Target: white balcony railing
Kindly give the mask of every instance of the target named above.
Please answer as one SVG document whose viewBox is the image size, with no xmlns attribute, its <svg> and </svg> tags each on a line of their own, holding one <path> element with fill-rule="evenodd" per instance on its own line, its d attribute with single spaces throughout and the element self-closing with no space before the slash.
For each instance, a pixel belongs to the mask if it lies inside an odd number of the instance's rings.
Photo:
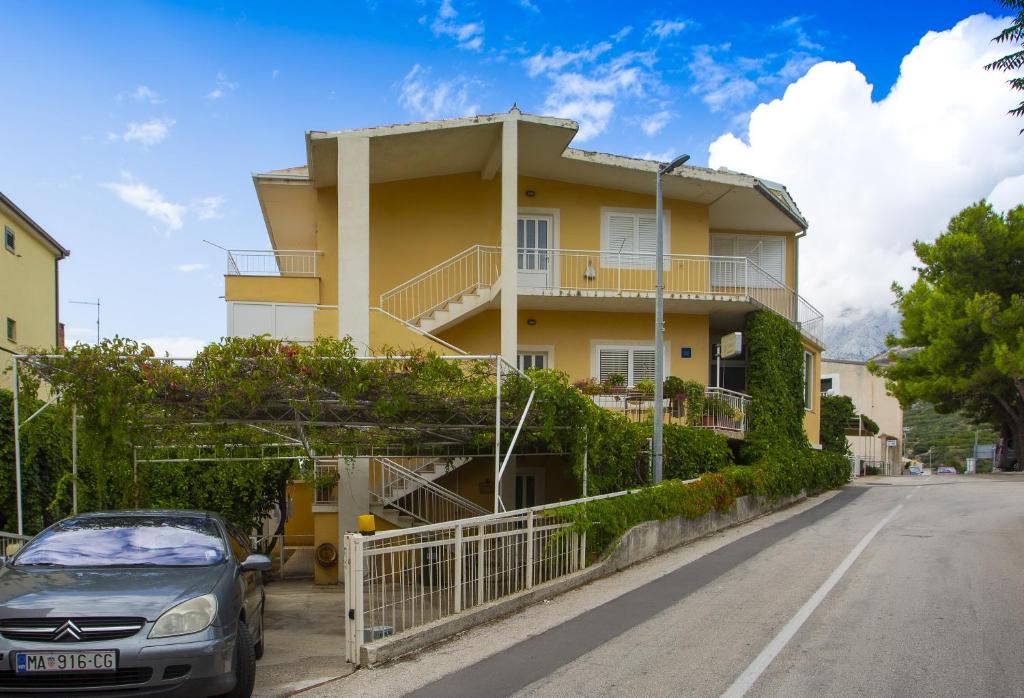
<svg viewBox="0 0 1024 698">
<path fill-rule="evenodd" d="M 371 502 L 393 508 L 421 523 L 436 523 L 489 514 L 488 510 L 429 480 L 417 473 L 388 458 L 379 457 L 374 459 L 373 482 L 371 489 Z"/>
<path fill-rule="evenodd" d="M 665 397 L 663 404 L 667 422 L 690 425 L 712 429 L 742 438 L 747 430 L 747 418 L 752 398 L 746 394 L 721 388 L 707 388 L 700 414 L 690 416 L 685 402 L 678 403 L 673 395 Z M 627 389 L 617 393 L 604 393 L 591 395 L 593 402 L 601 407 L 622 413 L 634 421 L 649 421 L 655 402 L 649 395 Z"/>
<path fill-rule="evenodd" d="M 227 250 L 227 276 L 277 276 L 318 277 L 318 258 L 321 252 L 310 250 Z"/>
<path fill-rule="evenodd" d="M 812 340 L 822 343 L 823 315 L 791 288 L 745 257 L 666 254 L 664 258 L 663 279 L 666 299 L 732 299 L 749 302 L 777 313 L 790 321 Z M 652 297 L 655 292 L 655 255 L 591 250 L 552 249 L 548 250 L 520 250 L 517 254 L 519 294 L 570 296 Z M 381 295 L 381 308 L 402 320 L 413 323 L 481 288 L 495 285 L 500 275 L 501 248 L 476 245 Z"/>
<path fill-rule="evenodd" d="M 494 286 L 500 275 L 500 248 L 476 245 L 459 253 L 453 257 L 421 273 L 382 295 L 379 303 L 383 310 L 406 322 L 414 323 L 453 302 L 484 287 Z"/>
</svg>

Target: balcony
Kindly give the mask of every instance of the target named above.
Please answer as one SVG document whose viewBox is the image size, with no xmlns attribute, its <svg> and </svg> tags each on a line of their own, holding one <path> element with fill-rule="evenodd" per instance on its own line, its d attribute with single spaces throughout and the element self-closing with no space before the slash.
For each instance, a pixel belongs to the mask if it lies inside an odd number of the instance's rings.
<svg viewBox="0 0 1024 698">
<path fill-rule="evenodd" d="M 226 276 L 314 277 L 318 276 L 318 257 L 322 254 L 317 250 L 228 250 Z"/>
<path fill-rule="evenodd" d="M 789 320 L 809 339 L 821 345 L 823 330 L 823 316 L 817 309 L 782 282 L 745 257 L 666 254 L 663 259 L 664 296 L 667 303 L 690 301 L 720 303 L 742 303 L 770 310 Z M 517 257 L 519 296 L 654 299 L 656 285 L 656 263 L 654 253 L 618 253 L 595 250 L 552 249 L 548 250 L 519 250 Z"/>
<path fill-rule="evenodd" d="M 745 435 L 751 400 L 749 395 L 721 388 L 707 388 L 698 414 L 689 415 L 688 407 L 683 397 L 666 397 L 663 402 L 665 423 L 708 428 L 731 438 L 742 439 Z M 654 401 L 651 395 L 625 388 L 622 392 L 593 394 L 591 398 L 598 406 L 621 413 L 634 422 L 651 421 Z"/>
<path fill-rule="evenodd" d="M 623 309 L 630 302 L 638 312 L 650 311 L 649 301 L 655 297 L 655 255 L 646 253 L 618 253 L 596 250 L 548 249 L 520 249 L 517 253 L 519 307 L 528 308 L 567 308 L 558 298 L 591 299 L 584 308 L 582 301 L 571 301 L 571 307 L 581 309 Z M 788 286 L 745 257 L 668 254 L 664 256 L 663 277 L 667 312 L 706 314 L 710 312 L 742 314 L 762 307 L 789 319 L 810 341 L 822 345 L 823 315 Z M 500 286 L 501 248 L 475 245 L 380 296 L 380 305 L 388 313 L 433 333 L 455 323 L 467 314 L 496 304 Z"/>
</svg>

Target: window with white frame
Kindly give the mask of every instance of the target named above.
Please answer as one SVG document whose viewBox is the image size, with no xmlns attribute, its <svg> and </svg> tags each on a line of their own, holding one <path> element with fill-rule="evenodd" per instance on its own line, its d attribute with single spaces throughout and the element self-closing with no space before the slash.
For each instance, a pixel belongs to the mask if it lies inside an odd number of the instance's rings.
<svg viewBox="0 0 1024 698">
<path fill-rule="evenodd" d="M 4 228 L 4 238 L 5 248 L 12 253 L 16 253 L 16 240 L 14 231 L 10 227 L 6 226 Z"/>
<path fill-rule="evenodd" d="M 625 378 L 627 386 L 635 386 L 637 382 L 644 380 L 653 380 L 655 376 L 655 350 L 653 346 L 613 346 L 597 346 L 597 376 L 599 381 L 606 382 L 614 375 L 620 375 Z"/>
<path fill-rule="evenodd" d="M 549 351 L 534 351 L 519 351 L 517 354 L 517 368 L 522 371 L 530 369 L 542 369 L 551 368 L 549 355 Z"/>
<path fill-rule="evenodd" d="M 602 214 L 602 232 L 601 236 L 602 266 L 609 267 L 636 268 L 654 268 L 657 239 L 657 218 L 654 211 L 603 209 Z M 664 249 L 667 253 L 670 249 L 671 231 L 669 211 L 664 214 Z"/>
<path fill-rule="evenodd" d="M 785 284 L 786 264 L 786 238 L 779 236 L 753 235 L 711 234 L 711 255 L 717 257 L 731 257 L 746 258 L 756 266 L 743 266 L 728 262 L 716 263 L 712 265 L 712 283 L 716 286 L 747 286 L 758 288 L 768 288 Z"/>
<path fill-rule="evenodd" d="M 809 410 L 813 409 L 815 380 L 814 375 L 814 355 L 810 352 L 804 351 L 804 403 L 805 409 Z"/>
</svg>

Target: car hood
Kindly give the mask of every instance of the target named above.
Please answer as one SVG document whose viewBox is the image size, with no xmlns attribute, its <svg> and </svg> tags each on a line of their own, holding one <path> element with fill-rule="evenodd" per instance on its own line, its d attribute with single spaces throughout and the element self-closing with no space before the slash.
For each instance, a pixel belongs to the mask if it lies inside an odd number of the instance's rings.
<svg viewBox="0 0 1024 698">
<path fill-rule="evenodd" d="M 224 563 L 212 566 L 147 568 L 81 568 L 77 569 L 12 567 L 0 567 L 0 618 L 91 616 L 130 616 L 156 620 L 162 612 L 181 601 L 213 591 L 228 565 Z"/>
</svg>

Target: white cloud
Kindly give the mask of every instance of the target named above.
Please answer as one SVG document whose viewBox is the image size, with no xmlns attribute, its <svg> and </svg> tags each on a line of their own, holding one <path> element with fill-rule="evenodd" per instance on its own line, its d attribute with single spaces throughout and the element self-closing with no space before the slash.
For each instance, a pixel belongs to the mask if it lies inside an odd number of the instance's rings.
<svg viewBox="0 0 1024 698">
<path fill-rule="evenodd" d="M 820 51 L 825 48 L 819 43 L 812 40 L 803 25 L 807 18 L 799 16 L 792 16 L 773 26 L 772 28 L 780 31 L 792 33 L 796 44 L 799 48 L 808 51 Z"/>
<path fill-rule="evenodd" d="M 577 51 L 565 51 L 558 46 L 548 55 L 544 50 L 524 60 L 522 64 L 526 66 L 529 77 L 533 78 L 543 73 L 559 71 L 568 66 L 578 66 L 584 63 L 593 61 L 611 49 L 612 45 L 608 42 L 601 42 L 592 47 L 585 46 Z"/>
<path fill-rule="evenodd" d="M 145 85 L 139 85 L 132 94 L 132 97 L 135 101 L 146 102 L 153 104 L 157 104 L 162 103 L 162 100 L 157 92 Z"/>
<path fill-rule="evenodd" d="M 125 203 L 162 222 L 170 230 L 178 230 L 182 228 L 184 216 L 186 212 L 186 206 L 167 201 L 159 191 L 137 180 L 129 172 L 123 172 L 120 182 L 106 182 L 101 185 L 112 191 Z"/>
<path fill-rule="evenodd" d="M 539 7 L 535 3 L 530 0 L 520 0 L 520 6 L 528 10 L 535 12 L 540 12 Z"/>
<path fill-rule="evenodd" d="M 992 190 L 986 198 L 997 211 L 1005 212 L 1019 205 L 1024 204 L 1024 174 L 1015 176 L 1008 177 L 999 182 Z"/>
<path fill-rule="evenodd" d="M 618 42 L 622 40 L 628 36 L 632 32 L 633 28 L 631 25 L 627 25 L 611 36 L 613 41 Z"/>
<path fill-rule="evenodd" d="M 187 263 L 183 264 L 177 265 L 173 268 L 176 270 L 183 273 L 190 273 L 202 270 L 206 268 L 206 264 L 202 263 Z"/>
<path fill-rule="evenodd" d="M 445 36 L 454 39 L 460 48 L 473 51 L 478 51 L 482 49 L 484 38 L 484 22 L 470 22 L 460 23 L 456 21 L 458 13 L 454 8 L 451 0 L 442 0 L 437 15 L 431 24 L 431 29 L 435 37 Z"/>
<path fill-rule="evenodd" d="M 653 21 L 648 31 L 649 34 L 663 40 L 680 33 L 689 26 L 688 22 L 681 20 L 670 20 L 661 19 Z"/>
<path fill-rule="evenodd" d="M 662 110 L 642 119 L 641 122 L 641 128 L 646 135 L 653 136 L 660 132 L 675 115 L 671 112 L 666 110 Z"/>
<path fill-rule="evenodd" d="M 852 63 L 821 62 L 787 88 L 783 97 L 757 107 L 750 116 L 747 142 L 729 132 L 710 145 L 710 164 L 748 172 L 786 184 L 811 224 L 808 236 L 801 241 L 801 293 L 834 320 L 846 309 L 871 310 L 887 307 L 893 299 L 888 287 L 894 279 L 905 283 L 913 279 L 913 239 L 934 240 L 957 211 L 989 194 L 1004 203 L 1021 195 L 1024 166 L 1024 139 L 1017 135 L 1021 123 L 1005 114 L 1015 101 L 1001 74 L 984 71 L 983 66 L 1006 51 L 990 41 L 1007 22 L 976 14 L 946 31 L 927 33 L 901 63 L 900 74 L 890 93 L 878 101 L 872 101 L 871 86 Z"/>
<path fill-rule="evenodd" d="M 225 201 L 223 196 L 207 196 L 194 201 L 191 207 L 200 221 L 219 219 L 223 217 L 221 209 Z"/>
<path fill-rule="evenodd" d="M 273 69 L 271 73 L 271 77 L 276 80 L 280 73 L 280 69 Z"/>
<path fill-rule="evenodd" d="M 141 339 L 140 343 L 148 345 L 153 349 L 157 356 L 168 356 L 178 358 L 192 358 L 210 342 L 206 340 L 188 336 L 156 336 Z"/>
<path fill-rule="evenodd" d="M 716 60 L 715 55 L 729 51 L 731 47 L 727 44 L 720 46 L 701 45 L 695 48 L 689 68 L 694 80 L 692 92 L 699 95 L 712 112 L 718 112 L 741 103 L 758 92 L 758 84 L 747 75 L 761 72 L 763 64 L 749 60 L 728 65 Z"/>
<path fill-rule="evenodd" d="M 214 100 L 220 99 L 228 93 L 237 89 L 239 83 L 230 81 L 223 72 L 218 72 L 216 76 L 215 87 L 206 95 L 207 99 Z"/>
<path fill-rule="evenodd" d="M 132 122 L 121 136 L 122 140 L 126 142 L 135 142 L 147 146 L 154 145 L 166 139 L 172 126 L 176 123 L 174 119 L 162 118 L 156 118 L 140 123 Z"/>
<path fill-rule="evenodd" d="M 653 67 L 656 55 L 652 52 L 627 52 L 600 62 L 613 47 L 606 41 L 591 47 L 585 46 L 575 51 L 565 51 L 558 46 L 549 53 L 542 51 L 523 61 L 530 77 L 542 75 L 552 82 L 545 98 L 544 113 L 575 120 L 581 125 L 576 141 L 583 142 L 604 132 L 607 128 L 619 101 L 630 98 L 645 98 L 648 87 L 658 83 Z"/>
<path fill-rule="evenodd" d="M 399 103 L 408 111 L 418 118 L 429 120 L 475 114 L 478 110 L 478 105 L 472 101 L 469 92 L 475 81 L 460 76 L 447 80 L 431 80 L 431 70 L 416 64 L 403 79 L 400 85 Z"/>
</svg>

